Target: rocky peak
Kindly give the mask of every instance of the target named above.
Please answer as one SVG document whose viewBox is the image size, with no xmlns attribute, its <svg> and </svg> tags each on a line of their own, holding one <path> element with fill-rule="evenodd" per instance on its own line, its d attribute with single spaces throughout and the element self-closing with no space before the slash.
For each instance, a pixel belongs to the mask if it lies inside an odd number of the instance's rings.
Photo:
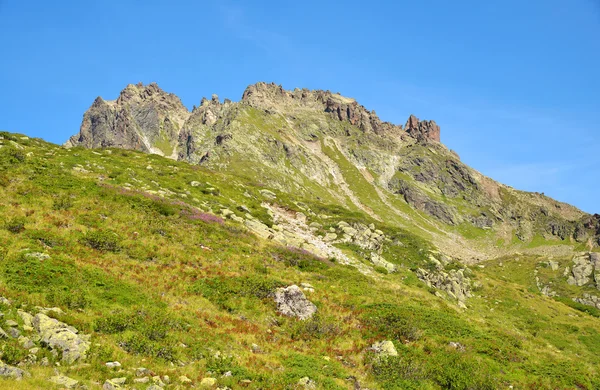
<svg viewBox="0 0 600 390">
<path fill-rule="evenodd" d="M 406 132 L 415 138 L 420 141 L 431 141 L 440 142 L 440 127 L 433 120 L 427 121 L 421 121 L 416 117 L 414 115 L 410 115 L 409 119 L 408 119 L 404 128 Z"/>
<path fill-rule="evenodd" d="M 82 146 L 90 148 L 107 147 L 116 147 L 144 151 L 173 157 L 176 143 L 181 128 L 190 115 L 187 109 L 176 95 L 164 92 L 155 82 L 147 85 L 139 83 L 129 85 L 121 92 L 116 100 L 110 101 L 98 97 L 84 115 L 79 134 L 72 136 L 65 146 Z"/>
<path fill-rule="evenodd" d="M 330 114 L 330 116 L 341 121 L 345 121 L 358 127 L 365 132 L 371 132 L 381 135 L 400 134 L 403 130 L 402 126 L 383 121 L 377 116 L 376 112 L 367 109 L 355 100 L 330 91 L 319 90 L 297 89 L 291 91 L 285 90 L 280 84 L 259 82 L 248 87 L 243 93 L 242 102 L 261 109 L 285 109 L 285 110 L 302 108 L 309 109 L 318 109 Z M 415 117 L 411 115 L 405 127 L 407 133 L 420 141 L 440 141 L 440 129 L 434 121 L 420 121 Z"/>
<path fill-rule="evenodd" d="M 161 89 L 155 82 L 145 85 L 141 83 L 135 84 L 130 84 L 124 89 L 121 92 L 115 103 L 120 106 L 131 104 L 142 104 L 155 103 L 160 109 L 170 110 L 187 111 L 187 109 L 182 103 L 180 99 L 174 94 L 168 93 Z"/>
</svg>

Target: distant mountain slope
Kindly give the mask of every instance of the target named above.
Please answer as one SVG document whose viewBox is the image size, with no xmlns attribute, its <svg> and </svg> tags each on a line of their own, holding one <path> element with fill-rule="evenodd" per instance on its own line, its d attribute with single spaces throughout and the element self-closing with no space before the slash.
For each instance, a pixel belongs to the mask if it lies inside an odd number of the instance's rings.
<svg viewBox="0 0 600 390">
<path fill-rule="evenodd" d="M 440 143 L 440 127 L 433 121 L 421 121 L 412 115 L 403 126 L 381 121 L 374 111 L 370 111 L 352 99 L 328 91 L 286 90 L 274 84 L 258 83 L 248 87 L 239 102 L 220 102 L 217 95 L 203 101 L 189 113 L 178 98 L 161 90 L 156 84 L 127 86 L 115 102 L 98 98 L 84 116 L 80 133 L 69 140 L 66 146 L 115 147 L 144 151 L 248 177 L 263 185 L 315 199 L 321 199 L 367 213 L 378 220 L 385 220 L 406 228 L 435 243 L 447 253 L 468 262 L 486 259 L 517 251 L 563 254 L 598 246 L 599 217 L 587 215 L 574 207 L 551 199 L 542 194 L 521 192 L 498 183 L 463 164 L 457 155 Z"/>
</svg>

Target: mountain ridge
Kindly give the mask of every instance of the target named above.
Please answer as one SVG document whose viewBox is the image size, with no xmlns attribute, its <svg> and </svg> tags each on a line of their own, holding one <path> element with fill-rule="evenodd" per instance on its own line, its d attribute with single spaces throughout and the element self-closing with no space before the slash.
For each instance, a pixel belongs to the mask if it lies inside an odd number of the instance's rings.
<svg viewBox="0 0 600 390">
<path fill-rule="evenodd" d="M 576 247 L 583 243 L 589 248 L 598 245 L 597 225 L 600 218 L 585 213 L 572 206 L 548 198 L 541 194 L 521 192 L 496 182 L 462 163 L 456 153 L 447 149 L 440 141 L 440 127 L 433 121 L 422 121 L 411 115 L 403 126 L 381 121 L 374 110 L 369 110 L 352 99 L 330 91 L 299 89 L 289 91 L 273 83 L 260 82 L 246 87 L 239 102 L 220 101 L 217 95 L 202 99 L 200 105 L 188 111 L 176 95 L 164 92 L 156 83 L 128 85 L 113 102 L 98 98 L 85 114 L 79 134 L 72 137 L 65 146 L 104 147 L 112 146 L 159 154 L 170 158 L 264 180 L 265 184 L 283 191 L 303 193 L 307 196 L 326 194 L 332 201 L 367 212 L 376 219 L 393 218 L 399 226 L 413 223 L 425 238 L 434 239 L 451 254 L 468 262 L 477 261 L 520 250 L 514 245 L 508 251 L 489 245 L 495 238 L 510 244 L 514 238 L 524 243 L 534 242 L 537 236 L 550 243 L 556 238 L 568 246 Z M 488 244 L 482 245 L 467 237 L 489 235 Z M 543 250 L 559 250 L 557 245 Z M 425 216 L 409 215 L 414 211 Z"/>
</svg>

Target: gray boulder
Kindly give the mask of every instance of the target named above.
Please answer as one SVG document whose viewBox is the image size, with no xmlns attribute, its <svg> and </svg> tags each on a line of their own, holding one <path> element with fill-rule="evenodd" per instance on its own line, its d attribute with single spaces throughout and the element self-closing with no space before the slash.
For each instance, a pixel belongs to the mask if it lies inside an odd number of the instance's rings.
<svg viewBox="0 0 600 390">
<path fill-rule="evenodd" d="M 277 311 L 285 316 L 296 317 L 302 320 L 310 319 L 317 311 L 317 307 L 307 299 L 301 289 L 295 285 L 288 286 L 290 287 L 276 289 L 275 297 L 275 301 L 277 304 Z"/>
<path fill-rule="evenodd" d="M 398 353 L 392 341 L 387 340 L 383 340 L 372 345 L 370 349 L 379 357 L 398 356 Z"/>
<path fill-rule="evenodd" d="M 573 257 L 573 265 L 571 271 L 571 275 L 569 275 L 567 282 L 572 285 L 583 286 L 590 282 L 592 276 L 594 271 L 595 259 L 592 262 L 590 254 L 585 254 Z"/>
<path fill-rule="evenodd" d="M 63 375 L 57 375 L 50 378 L 49 377 L 49 381 L 57 385 L 61 386 L 61 388 L 72 389 L 78 387 L 79 383 L 80 382 L 76 380 Z"/>
<path fill-rule="evenodd" d="M 42 343 L 57 351 L 62 351 L 62 360 L 68 363 L 72 363 L 80 359 L 84 359 L 86 356 L 91 344 L 89 335 L 80 335 L 76 329 L 55 319 L 49 317 L 44 314 L 39 313 L 33 318 L 32 323 L 36 331 L 39 333 Z"/>
<path fill-rule="evenodd" d="M 16 379 L 21 379 L 25 376 L 29 376 L 29 374 L 25 371 L 19 368 L 5 364 L 4 362 L 0 361 L 0 377 Z"/>
</svg>

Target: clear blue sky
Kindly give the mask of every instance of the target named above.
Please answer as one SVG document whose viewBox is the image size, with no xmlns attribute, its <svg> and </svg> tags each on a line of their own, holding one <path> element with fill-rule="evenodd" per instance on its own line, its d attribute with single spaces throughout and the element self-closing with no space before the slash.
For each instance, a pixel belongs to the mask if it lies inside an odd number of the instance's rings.
<svg viewBox="0 0 600 390">
<path fill-rule="evenodd" d="M 376 1 L 180 1 L 130 0 L 80 1 L 0 0 L 0 129 L 23 133 L 59 143 L 78 131 L 82 115 L 97 95 L 113 100 L 128 83 L 156 81 L 166 91 L 176 93 L 189 108 L 214 92 L 237 101 L 248 84 L 271 80 L 288 88 L 300 87 L 328 89 L 353 97 L 386 120 L 403 124 L 411 112 L 423 119 L 435 119 L 442 127 L 442 141 L 457 152 L 467 164 L 500 181 L 520 189 L 543 192 L 558 199 L 572 203 L 586 211 L 600 213 L 600 0 L 513 0 L 491 1 L 472 0 Z"/>
</svg>

